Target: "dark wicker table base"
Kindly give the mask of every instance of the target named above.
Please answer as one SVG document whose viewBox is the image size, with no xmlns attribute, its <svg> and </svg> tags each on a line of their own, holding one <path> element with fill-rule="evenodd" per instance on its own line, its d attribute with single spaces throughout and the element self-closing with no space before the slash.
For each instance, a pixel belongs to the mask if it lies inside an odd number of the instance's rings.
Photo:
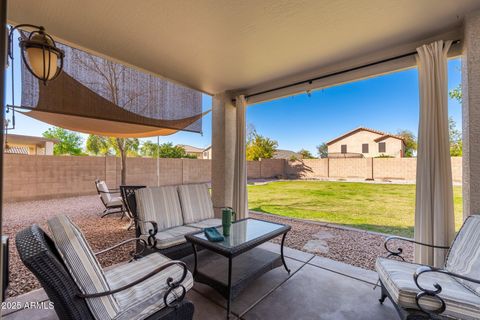
<svg viewBox="0 0 480 320">
<path fill-rule="evenodd" d="M 203 250 L 197 254 L 199 263 L 194 277 L 196 281 L 206 284 L 217 290 L 222 296 L 228 299 L 230 294 L 231 299 L 235 299 L 251 282 L 265 273 L 283 265 L 282 260 L 280 255 L 260 248 L 255 248 L 232 259 L 232 273 L 231 288 L 229 293 L 229 285 L 228 281 L 229 273 L 228 258 L 212 252 L 208 250 Z"/>
<path fill-rule="evenodd" d="M 227 299 L 227 320 L 230 314 L 232 299 L 238 296 L 241 291 L 250 283 L 268 271 L 283 265 L 288 273 L 290 273 L 284 258 L 283 249 L 285 238 L 292 226 L 250 218 L 235 221 L 232 225 L 230 235 L 220 242 L 209 242 L 202 231 L 184 236 L 191 243 L 194 253 L 194 270 L 193 275 L 195 280 L 208 285 L 215 289 Z M 281 246 L 279 254 L 259 248 L 260 245 L 278 236 L 282 236 Z M 197 252 L 197 247 L 205 249 L 200 253 Z M 223 232 L 220 227 L 218 232 Z"/>
<path fill-rule="evenodd" d="M 246 252 L 234 257 L 227 257 L 213 252 L 205 248 L 201 251 L 197 253 L 197 247 L 193 245 L 194 249 L 195 263 L 193 274 L 195 281 L 211 286 L 227 299 L 227 319 L 230 319 L 231 306 L 232 300 L 236 298 L 250 283 L 265 273 L 283 265 L 287 272 L 290 273 L 285 261 L 283 254 L 283 241 L 280 254 L 256 247 Z"/>
</svg>

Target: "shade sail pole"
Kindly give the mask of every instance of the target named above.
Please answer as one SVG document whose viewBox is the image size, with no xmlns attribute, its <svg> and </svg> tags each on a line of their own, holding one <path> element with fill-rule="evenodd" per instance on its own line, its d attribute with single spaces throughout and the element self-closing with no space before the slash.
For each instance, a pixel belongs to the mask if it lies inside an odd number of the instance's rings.
<svg viewBox="0 0 480 320">
<path fill-rule="evenodd" d="M 161 137 L 157 136 L 157 149 L 156 154 L 157 162 L 156 160 L 157 164 L 157 186 L 160 186 L 160 183 L 159 166 L 160 168 L 159 163 L 159 138 Z"/>
</svg>

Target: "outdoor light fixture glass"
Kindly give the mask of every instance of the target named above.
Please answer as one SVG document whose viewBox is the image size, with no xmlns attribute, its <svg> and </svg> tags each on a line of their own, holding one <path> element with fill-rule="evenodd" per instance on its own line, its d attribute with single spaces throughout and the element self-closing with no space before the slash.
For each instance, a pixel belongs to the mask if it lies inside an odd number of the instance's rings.
<svg viewBox="0 0 480 320">
<path fill-rule="evenodd" d="M 9 56 L 13 61 L 13 32 L 19 28 L 30 28 L 35 30 L 30 32 L 29 37 L 21 36 L 19 39 L 19 44 L 21 51 L 22 59 L 30 73 L 40 80 L 46 85 L 48 81 L 53 80 L 59 76 L 62 71 L 64 54 L 63 50 L 57 48 L 56 44 L 52 37 L 46 33 L 44 27 L 26 24 L 22 24 L 11 28 L 9 36 Z"/>
</svg>

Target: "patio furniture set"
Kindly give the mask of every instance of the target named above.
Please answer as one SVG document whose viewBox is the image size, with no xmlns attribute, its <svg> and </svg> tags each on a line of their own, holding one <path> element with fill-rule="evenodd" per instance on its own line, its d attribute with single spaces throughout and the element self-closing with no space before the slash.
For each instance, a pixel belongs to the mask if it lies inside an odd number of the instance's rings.
<svg viewBox="0 0 480 320">
<path fill-rule="evenodd" d="M 136 186 L 120 186 L 123 203 L 122 208 L 134 221 L 136 237 L 94 254 L 80 231 L 67 216 L 58 216 L 48 221 L 50 236 L 36 224 L 16 234 L 16 243 L 21 259 L 40 281 L 61 319 L 193 319 L 194 305 L 184 297 L 195 281 L 209 285 L 220 293 L 227 301 L 227 319 L 230 315 L 231 303 L 250 283 L 265 273 L 283 265 L 286 271 L 290 273 L 283 255 L 284 240 L 291 226 L 249 218 L 232 223 L 230 235 L 217 242 L 208 241 L 204 228 L 215 227 L 221 232 L 222 219 L 216 219 L 207 184 L 184 185 L 156 187 Z M 395 306 L 401 319 L 480 319 L 480 216 L 472 216 L 466 220 L 451 247 L 439 247 L 449 251 L 447 262 L 442 269 L 405 262 L 401 255 L 402 249 L 391 250 L 390 243 L 394 240 L 418 243 L 408 238 L 390 237 L 385 242 L 388 258 L 378 258 L 376 265 L 381 291 L 380 304 L 388 297 Z M 129 262 L 109 269 L 103 269 L 95 257 L 130 242 L 136 242 L 136 249 Z M 258 247 L 263 243 L 282 235 L 280 254 L 276 254 Z M 181 259 L 193 254 L 195 265 L 188 270 L 186 265 Z M 109 190 L 100 183 L 100 190 Z"/>
<path fill-rule="evenodd" d="M 66 216 L 61 215 L 48 220 L 49 233 L 44 232 L 38 225 L 33 225 L 16 234 L 16 244 L 21 260 L 38 279 L 52 302 L 60 319 L 192 319 L 195 306 L 184 296 L 193 287 L 193 280 L 210 285 L 228 300 L 227 319 L 230 315 L 231 301 L 251 282 L 266 272 L 283 265 L 289 273 L 283 254 L 283 243 L 290 226 L 249 218 L 237 221 L 232 224 L 230 235 L 220 242 L 208 242 L 202 229 L 214 226 L 221 230 L 222 220 L 214 218 L 213 208 L 207 184 L 162 187 L 122 186 L 121 193 L 125 204 L 124 208 L 135 220 L 136 237 L 96 253 L 92 251 L 79 228 Z M 136 243 L 136 249 L 129 262 L 112 268 L 102 268 L 96 257 L 131 242 Z M 259 245 L 278 236 L 283 236 L 281 252 L 277 254 L 258 248 Z M 192 254 L 196 257 L 192 274 L 181 259 Z"/>
</svg>

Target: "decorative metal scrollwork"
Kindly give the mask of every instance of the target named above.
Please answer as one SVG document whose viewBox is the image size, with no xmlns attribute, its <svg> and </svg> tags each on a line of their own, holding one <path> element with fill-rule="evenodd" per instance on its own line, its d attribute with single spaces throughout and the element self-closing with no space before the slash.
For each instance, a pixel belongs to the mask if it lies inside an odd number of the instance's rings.
<svg viewBox="0 0 480 320">
<path fill-rule="evenodd" d="M 183 271 L 182 275 L 180 279 L 176 281 L 171 277 L 168 278 L 167 281 L 168 288 L 164 296 L 164 302 L 167 307 L 176 307 L 180 303 L 181 303 L 184 298 L 186 294 L 186 288 L 182 284 L 186 277 L 188 272 L 187 267 L 185 263 L 179 261 L 175 261 L 176 264 L 183 267 Z M 168 297 L 171 293 L 175 297 L 172 301 L 168 302 Z M 181 288 L 181 293 L 179 296 L 176 292 L 176 289 Z"/>
<path fill-rule="evenodd" d="M 444 300 L 439 295 L 442 291 L 442 287 L 437 283 L 433 284 L 434 290 L 426 288 L 419 284 L 419 280 L 420 275 L 429 272 L 442 272 L 441 270 L 431 267 L 425 266 L 417 269 L 414 275 L 414 281 L 417 287 L 421 290 L 416 296 L 415 300 L 418 308 L 423 312 L 429 315 L 429 316 L 438 315 L 444 312 L 446 308 L 446 304 Z M 436 300 L 440 303 L 439 307 L 435 309 L 427 309 L 422 306 L 421 301 L 422 297 L 430 297 Z"/>
<path fill-rule="evenodd" d="M 440 246 L 427 244 L 418 242 L 411 239 L 395 236 L 390 236 L 392 237 L 387 237 L 387 238 L 384 242 L 384 247 L 388 253 L 387 257 L 385 258 L 396 257 L 400 258 L 403 261 L 405 261 L 404 257 L 402 256 L 403 250 L 401 247 L 397 248 L 396 251 L 393 249 L 389 248 L 388 243 L 394 240 L 408 242 L 419 245 L 433 248 L 442 249 L 448 249 L 451 247 L 445 246 Z"/>
<path fill-rule="evenodd" d="M 149 235 L 147 239 L 148 245 L 151 248 L 155 248 L 157 244 L 156 233 L 153 229 L 149 229 L 148 231 Z"/>
<path fill-rule="evenodd" d="M 389 237 L 385 240 L 384 245 L 384 247 L 388 253 L 388 254 L 386 257 L 386 258 L 397 257 L 401 259 L 403 261 L 405 261 L 404 257 L 402 256 L 403 250 L 401 247 L 397 248 L 395 252 L 394 250 L 389 248 L 388 245 L 389 242 L 396 239 L 397 240 L 402 239 L 404 238 L 394 237 Z"/>
</svg>

